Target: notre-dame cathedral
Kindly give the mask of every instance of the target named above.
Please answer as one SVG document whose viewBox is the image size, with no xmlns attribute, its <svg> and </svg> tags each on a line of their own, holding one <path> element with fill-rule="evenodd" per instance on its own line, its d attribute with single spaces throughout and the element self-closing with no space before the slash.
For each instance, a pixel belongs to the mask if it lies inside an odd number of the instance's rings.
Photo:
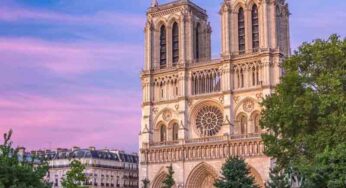
<svg viewBox="0 0 346 188">
<path fill-rule="evenodd" d="M 289 16 L 288 6 L 285 0 L 224 0 L 220 8 L 221 26 L 221 46 L 220 59 L 211 59 L 211 29 L 206 11 L 189 0 L 177 0 L 164 4 L 160 4 L 154 0 L 147 12 L 147 20 L 145 28 L 145 62 L 141 76 L 143 97 L 142 102 L 142 108 L 141 129 L 139 142 L 140 150 L 140 180 L 149 179 L 149 188 L 161 188 L 166 175 L 167 167 L 172 164 L 174 172 L 175 188 L 212 188 L 215 179 L 219 177 L 222 165 L 229 156 L 238 156 L 244 158 L 257 184 L 262 187 L 269 176 L 269 170 L 274 164 L 273 160 L 263 154 L 264 146 L 260 136 L 263 131 L 259 125 L 261 110 L 259 103 L 266 96 L 271 94 L 279 82 L 283 71 L 280 66 L 284 59 L 290 55 Z"/>
</svg>

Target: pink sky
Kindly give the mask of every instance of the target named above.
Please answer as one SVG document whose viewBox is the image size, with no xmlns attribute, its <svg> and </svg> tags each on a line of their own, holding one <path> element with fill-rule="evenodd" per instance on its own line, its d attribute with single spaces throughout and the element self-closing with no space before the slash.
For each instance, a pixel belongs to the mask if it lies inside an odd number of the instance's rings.
<svg viewBox="0 0 346 188">
<path fill-rule="evenodd" d="M 15 145 L 24 146 L 30 149 L 48 149 L 77 146 L 84 147 L 95 146 L 99 148 L 114 148 L 137 152 L 141 113 L 141 94 L 140 73 L 144 60 L 143 53 L 144 49 L 143 30 L 145 22 L 145 13 L 150 3 L 148 0 L 64 0 L 55 1 L 13 0 L 11 1 L 0 1 L 0 133 L 2 134 L 10 129 L 14 130 L 13 140 Z M 346 26 L 343 22 L 346 18 L 346 1 L 342 0 L 331 3 L 324 0 L 289 0 L 291 13 L 291 34 L 292 48 L 296 49 L 302 42 L 309 41 L 320 37 L 325 38 L 334 33 L 346 37 Z M 213 56 L 219 56 L 220 46 L 220 18 L 218 13 L 222 0 L 193 0 L 197 4 L 207 9 L 213 30 L 212 39 Z M 161 4 L 169 0 L 160 0 Z"/>
</svg>

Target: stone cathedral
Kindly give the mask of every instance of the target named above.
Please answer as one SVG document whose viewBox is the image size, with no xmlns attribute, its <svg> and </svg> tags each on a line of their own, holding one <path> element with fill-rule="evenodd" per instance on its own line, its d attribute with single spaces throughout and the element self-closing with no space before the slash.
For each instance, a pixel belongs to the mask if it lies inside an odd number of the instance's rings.
<svg viewBox="0 0 346 188">
<path fill-rule="evenodd" d="M 164 4 L 160 4 L 154 0 L 147 12 L 147 20 L 145 28 L 145 62 L 141 77 L 143 93 L 141 127 L 139 143 L 140 149 L 140 161 L 139 176 L 140 180 L 149 179 L 149 188 L 161 188 L 167 172 L 167 166 L 172 165 L 174 170 L 175 188 L 213 188 L 214 180 L 219 177 L 222 165 L 229 156 L 238 156 L 245 159 L 257 184 L 262 187 L 269 176 L 269 171 L 274 163 L 271 159 L 263 154 L 264 146 L 260 136 L 263 131 L 259 125 L 261 110 L 259 103 L 266 96 L 272 93 L 279 82 L 283 71 L 280 66 L 284 59 L 290 55 L 289 17 L 288 5 L 284 0 L 223 0 L 219 13 L 221 18 L 221 47 L 220 58 L 211 59 L 211 28 L 206 10 L 195 4 L 190 0 L 177 0 Z"/>
</svg>

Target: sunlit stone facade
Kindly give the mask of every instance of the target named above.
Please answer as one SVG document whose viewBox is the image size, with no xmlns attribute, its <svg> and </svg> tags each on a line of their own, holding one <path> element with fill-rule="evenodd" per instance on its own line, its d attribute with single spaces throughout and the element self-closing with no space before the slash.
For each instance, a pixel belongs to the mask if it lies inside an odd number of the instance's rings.
<svg viewBox="0 0 346 188">
<path fill-rule="evenodd" d="M 220 8 L 221 22 L 221 57 L 217 59 L 211 59 L 211 29 L 206 11 L 189 0 L 179 0 L 164 4 L 159 4 L 154 0 L 152 6 L 148 9 L 145 30 L 145 63 L 141 75 L 143 95 L 140 141 L 140 161 L 139 176 L 140 180 L 149 179 L 151 188 L 161 188 L 167 166 L 173 165 L 176 187 L 187 188 L 211 188 L 215 179 L 219 176 L 221 167 L 227 157 L 232 156 L 239 156 L 245 159 L 257 183 L 262 186 L 269 176 L 269 170 L 273 163 L 271 159 L 263 154 L 264 147 L 260 135 L 263 131 L 259 126 L 259 121 L 261 109 L 259 102 L 273 91 L 280 80 L 282 73 L 280 66 L 284 58 L 290 55 L 289 22 L 288 6 L 284 0 L 225 0 Z"/>
</svg>

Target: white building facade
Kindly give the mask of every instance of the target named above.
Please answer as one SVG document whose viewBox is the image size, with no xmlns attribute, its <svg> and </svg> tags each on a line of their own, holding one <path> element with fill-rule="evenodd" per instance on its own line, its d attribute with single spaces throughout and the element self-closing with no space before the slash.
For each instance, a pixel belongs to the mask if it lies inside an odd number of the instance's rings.
<svg viewBox="0 0 346 188">
<path fill-rule="evenodd" d="M 138 154 L 128 154 L 121 151 L 113 150 L 97 150 L 93 147 L 86 149 L 82 149 L 75 147 L 72 149 L 58 149 L 54 151 L 49 150 L 32 152 L 33 155 L 36 155 L 41 157 L 48 161 L 49 165 L 49 172 L 47 176 L 47 181 L 52 183 L 52 188 L 62 188 L 62 178 L 66 178 L 66 173 L 70 170 L 69 166 L 72 160 L 79 160 L 86 168 L 85 173 L 89 180 L 83 184 L 90 188 L 125 188 L 123 187 L 132 188 L 138 188 Z"/>
<path fill-rule="evenodd" d="M 288 5 L 284 0 L 224 0 L 220 9 L 221 21 L 221 57 L 217 59 L 211 59 L 211 29 L 206 11 L 189 0 L 177 0 L 164 4 L 159 4 L 153 0 L 152 6 L 148 9 L 145 30 L 145 63 L 141 75 L 143 95 L 141 129 L 139 144 L 140 148 L 140 155 L 139 180 L 150 179 L 150 188 L 161 188 L 166 174 L 166 167 L 172 164 L 177 187 L 186 188 L 212 188 L 215 180 L 219 175 L 222 165 L 229 156 L 239 156 L 245 159 L 258 185 L 263 186 L 269 175 L 270 168 L 273 164 L 272 160 L 263 154 L 264 147 L 260 136 L 262 132 L 259 123 L 261 108 L 259 104 L 264 97 L 272 93 L 279 82 L 282 74 L 281 64 L 286 57 L 290 55 L 289 17 Z"/>
</svg>

